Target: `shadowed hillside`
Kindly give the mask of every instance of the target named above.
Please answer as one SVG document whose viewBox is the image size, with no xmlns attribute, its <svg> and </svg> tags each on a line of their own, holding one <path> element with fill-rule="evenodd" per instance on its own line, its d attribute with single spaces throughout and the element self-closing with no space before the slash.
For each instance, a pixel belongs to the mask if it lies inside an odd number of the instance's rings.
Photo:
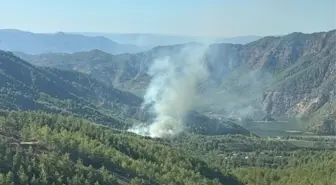
<svg viewBox="0 0 336 185">
<path fill-rule="evenodd" d="M 0 108 L 12 110 L 40 110 L 49 112 L 75 115 L 79 117 L 83 117 L 118 129 L 126 129 L 131 127 L 133 123 L 138 121 L 147 122 L 151 121 L 149 114 L 140 109 L 142 99 L 131 93 L 122 91 L 104 84 L 88 75 L 74 71 L 70 71 L 53 68 L 37 67 L 15 56 L 9 52 L 0 51 L 0 75 L 1 79 L 0 84 Z M 194 116 L 190 116 L 190 121 L 186 120 L 186 125 L 192 132 L 206 134 L 222 134 L 239 133 L 246 134 L 250 132 L 233 122 L 220 121 L 216 119 L 212 119 L 200 113 L 198 117 L 203 119 L 199 120 Z M 214 127 L 218 128 L 215 130 L 210 128 Z"/>
</svg>

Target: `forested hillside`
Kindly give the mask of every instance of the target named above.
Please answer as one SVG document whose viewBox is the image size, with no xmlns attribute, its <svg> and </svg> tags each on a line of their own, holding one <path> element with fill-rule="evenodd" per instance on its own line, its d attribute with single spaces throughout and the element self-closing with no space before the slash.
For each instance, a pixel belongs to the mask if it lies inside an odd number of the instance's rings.
<svg viewBox="0 0 336 185">
<path fill-rule="evenodd" d="M 234 44 L 211 44 L 205 56 L 210 74 L 209 78 L 201 87 L 203 93 L 200 97 L 199 109 L 204 112 L 208 112 L 212 114 L 237 117 L 251 117 L 255 119 L 260 119 L 266 116 L 279 117 L 306 117 L 311 118 L 310 122 L 312 131 L 323 133 L 335 133 L 335 127 L 335 78 L 336 30 L 310 34 L 294 33 L 279 37 L 266 37 L 244 45 Z M 21 53 L 16 53 L 36 65 L 51 66 L 63 69 L 70 69 L 87 73 L 108 85 L 112 85 L 120 89 L 130 91 L 142 96 L 150 81 L 147 71 L 153 60 L 160 57 L 177 55 L 186 45 L 176 45 L 172 46 L 161 46 L 145 52 L 133 54 L 112 55 L 96 50 L 71 54 L 54 54 L 28 55 Z"/>
<path fill-rule="evenodd" d="M 37 67 L 26 62 L 10 53 L 2 51 L 0 60 L 1 76 L 1 94 L 0 103 L 2 109 L 19 110 L 36 110 L 40 112 L 0 111 L 0 163 L 0 184 L 8 185 L 79 184 L 182 184 L 277 185 L 305 184 L 310 183 L 316 185 L 335 184 L 335 139 L 302 137 L 266 138 L 255 136 L 236 124 L 234 120 L 221 120 L 208 117 L 196 112 L 192 113 L 187 120 L 186 125 L 188 129 L 177 137 L 170 139 L 152 139 L 148 137 L 143 137 L 123 131 L 118 131 L 111 128 L 125 129 L 132 125 L 130 120 L 132 107 L 137 111 L 142 100 L 136 96 L 107 86 L 87 75 L 73 71 L 68 71 L 50 68 Z M 54 114 L 42 113 L 49 112 Z"/>
<path fill-rule="evenodd" d="M 335 0 L 323 1 L 264 1 L 257 2 L 220 1 L 25 1 L 1 1 L 0 26 L 0 185 L 336 185 L 336 43 Z"/>
<path fill-rule="evenodd" d="M 94 185 L 113 184 L 130 185 L 149 184 L 186 184 L 208 185 L 212 184 L 245 185 L 290 185 L 295 184 L 334 185 L 336 159 L 335 152 L 313 148 L 303 148 L 281 141 L 269 141 L 265 139 L 252 136 L 233 135 L 212 137 L 186 136 L 172 140 L 151 139 L 124 132 L 114 131 L 107 127 L 101 126 L 85 120 L 70 116 L 62 116 L 58 114 L 49 114 L 38 112 L 13 112 L 1 111 L 0 120 L 0 185 L 12 184 L 17 185 L 46 185 L 53 184 L 57 185 L 68 184 L 75 185 L 90 184 Z M 236 148 L 226 148 L 232 146 Z"/>
<path fill-rule="evenodd" d="M 66 117 L 34 112 L 2 112 L 0 135 L 0 159 L 1 163 L 0 170 L 0 184 L 43 184 L 47 185 L 54 184 L 70 184 L 74 185 L 91 184 L 170 184 L 228 184 L 232 183 L 239 184 L 236 180 L 218 172 L 202 161 L 193 157 L 189 157 L 185 152 L 171 148 L 164 142 L 154 140 L 120 132 L 113 131 L 107 127 L 99 126 L 84 120 L 73 117 Z"/>
<path fill-rule="evenodd" d="M 140 122 L 150 122 L 151 118 L 149 114 L 141 110 L 142 99 L 131 93 L 122 91 L 104 84 L 88 75 L 74 71 L 61 70 L 55 68 L 37 67 L 15 56 L 11 52 L 0 51 L 0 75 L 1 79 L 0 84 L 0 108 L 10 110 L 40 110 L 48 112 L 65 114 L 66 115 L 71 115 L 92 120 L 102 124 L 112 126 L 113 128 L 125 130 L 131 127 L 135 121 Z M 232 121 L 221 121 L 217 119 L 210 118 L 200 113 L 190 114 L 186 120 L 187 131 L 192 132 L 206 134 L 220 134 L 235 133 L 248 134 L 248 131 Z"/>
<path fill-rule="evenodd" d="M 117 128 L 124 128 L 128 125 L 123 125 L 115 118 L 120 116 L 125 110 L 129 111 L 136 110 L 142 100 L 133 94 L 105 86 L 87 75 L 81 73 L 70 71 L 62 71 L 57 69 L 36 67 L 28 63 L 8 52 L 0 51 L 0 78 L 1 92 L 0 107 L 4 109 L 15 110 L 43 110 L 60 113 L 68 113 L 113 125 Z"/>
</svg>

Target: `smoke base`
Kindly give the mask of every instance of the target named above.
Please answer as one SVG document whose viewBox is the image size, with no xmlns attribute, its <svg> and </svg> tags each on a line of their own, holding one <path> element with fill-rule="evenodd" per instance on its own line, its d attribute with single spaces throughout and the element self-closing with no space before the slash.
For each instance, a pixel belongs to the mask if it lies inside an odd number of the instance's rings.
<svg viewBox="0 0 336 185">
<path fill-rule="evenodd" d="M 177 54 L 173 56 L 167 56 L 155 59 L 147 72 L 152 78 L 151 83 L 150 83 L 144 96 L 144 101 L 141 107 L 144 110 L 149 112 L 154 118 L 151 124 L 147 125 L 136 125 L 128 131 L 146 136 L 155 137 L 170 137 L 182 132 L 184 128 L 183 124 L 184 116 L 192 109 L 196 102 L 195 96 L 197 91 L 197 85 L 209 75 L 205 63 L 205 53 L 208 46 L 198 45 L 187 45 Z"/>
</svg>

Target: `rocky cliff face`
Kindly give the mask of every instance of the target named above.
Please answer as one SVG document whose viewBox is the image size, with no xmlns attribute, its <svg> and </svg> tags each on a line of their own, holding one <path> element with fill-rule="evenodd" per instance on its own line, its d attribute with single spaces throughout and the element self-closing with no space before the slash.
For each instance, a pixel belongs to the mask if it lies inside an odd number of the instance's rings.
<svg viewBox="0 0 336 185">
<path fill-rule="evenodd" d="M 311 129 L 317 132 L 328 133 L 335 133 L 336 107 L 335 101 L 336 97 L 336 35 L 334 30 L 330 32 L 321 34 L 313 34 L 312 39 L 304 42 L 309 46 L 304 46 L 300 53 L 298 60 L 293 64 L 283 70 L 275 83 L 274 87 L 269 88 L 265 94 L 263 102 L 265 111 L 271 115 L 281 115 L 303 117 L 311 117 Z"/>
</svg>

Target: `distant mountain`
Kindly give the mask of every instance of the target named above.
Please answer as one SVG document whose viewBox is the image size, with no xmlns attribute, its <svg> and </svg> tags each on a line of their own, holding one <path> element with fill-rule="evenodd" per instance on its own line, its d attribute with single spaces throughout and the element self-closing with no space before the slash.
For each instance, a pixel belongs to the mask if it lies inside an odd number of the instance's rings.
<svg viewBox="0 0 336 185">
<path fill-rule="evenodd" d="M 245 44 L 256 40 L 262 38 L 258 36 L 243 36 L 228 38 L 220 38 L 200 36 L 199 37 L 195 36 L 172 35 L 156 34 L 135 33 L 125 34 L 102 33 L 96 33 L 84 32 L 79 34 L 90 36 L 103 36 L 122 44 L 129 44 L 141 46 L 146 47 L 152 47 L 168 45 L 185 44 L 190 42 L 213 43 L 224 43 L 241 44 Z"/>
<path fill-rule="evenodd" d="M 230 38 L 219 38 L 199 37 L 187 36 L 171 35 L 149 34 L 119 34 L 97 33 L 66 33 L 62 32 L 54 33 L 35 33 L 12 29 L 0 29 L 0 49 L 10 51 L 22 52 L 30 54 L 55 53 L 70 53 L 94 50 L 100 50 L 111 54 L 134 53 L 141 52 L 152 48 L 158 46 L 184 44 L 192 42 L 209 43 L 222 43 L 245 44 L 261 38 L 257 36 L 246 36 Z"/>
<path fill-rule="evenodd" d="M 199 110 L 214 116 L 245 117 L 252 117 L 257 120 L 263 117 L 289 117 L 310 118 L 311 130 L 324 133 L 335 132 L 336 122 L 336 111 L 335 107 L 336 93 L 335 79 L 336 61 L 336 30 L 310 34 L 294 33 L 279 37 L 269 36 L 244 45 L 238 44 L 212 44 L 209 48 L 206 55 L 207 64 L 210 72 L 210 78 L 201 86 L 202 92 Z M 17 54 L 35 64 L 76 70 L 90 74 L 107 85 L 112 85 L 120 89 L 130 91 L 142 96 L 150 80 L 147 70 L 154 59 L 164 56 L 172 56 L 181 51 L 186 45 L 174 45 L 157 47 L 145 52 L 134 54 L 111 55 L 97 50 L 70 54 L 53 54 L 33 55 Z"/>
<path fill-rule="evenodd" d="M 54 68 L 37 67 L 23 60 L 9 52 L 0 51 L 0 109 L 19 110 L 39 110 L 56 113 L 70 114 L 96 121 L 96 122 L 114 127 L 118 129 L 126 129 L 132 127 L 134 119 L 144 122 L 149 122 L 150 115 L 140 109 L 142 99 L 129 92 L 121 91 L 115 88 L 106 85 L 86 74 L 70 70 L 62 70 Z M 248 131 L 231 121 L 223 121 L 211 118 L 199 113 L 195 113 L 187 117 L 191 121 L 186 121 L 187 131 L 195 133 L 199 133 L 207 135 L 226 134 L 235 133 L 248 134 Z"/>
<path fill-rule="evenodd" d="M 250 35 L 248 36 L 241 36 L 229 38 L 224 38 L 216 39 L 215 43 L 223 43 L 240 44 L 247 44 L 251 42 L 255 41 L 263 37 L 258 36 Z"/>
<path fill-rule="evenodd" d="M 0 30 L 0 49 L 3 50 L 14 51 L 18 51 L 33 54 L 38 54 L 51 52 L 54 53 L 70 53 L 82 51 L 88 51 L 94 49 L 98 49 L 110 53 L 114 54 L 123 53 L 133 53 L 143 51 L 143 49 L 137 46 L 128 44 L 120 44 L 102 36 L 91 37 L 78 34 L 73 34 L 65 33 L 61 32 L 53 34 L 39 33 L 34 33 L 17 30 L 5 29 Z"/>
</svg>

